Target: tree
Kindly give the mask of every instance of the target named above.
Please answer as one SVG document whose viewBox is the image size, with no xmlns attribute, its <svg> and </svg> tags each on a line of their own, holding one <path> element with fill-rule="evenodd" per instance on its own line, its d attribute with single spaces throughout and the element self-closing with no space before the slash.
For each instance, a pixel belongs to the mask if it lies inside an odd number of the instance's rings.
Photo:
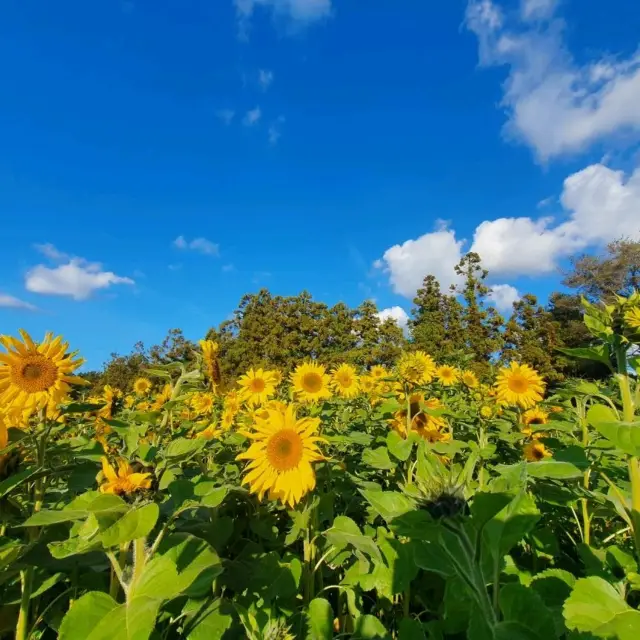
<svg viewBox="0 0 640 640">
<path fill-rule="evenodd" d="M 537 298 L 531 294 L 527 294 L 513 304 L 513 313 L 505 326 L 504 335 L 504 347 L 500 358 L 505 365 L 512 361 L 522 362 L 532 366 L 549 382 L 557 382 L 564 378 L 562 371 L 566 366 L 566 361 L 561 356 L 557 349 L 563 345 L 560 336 L 559 325 L 554 319 L 551 313 L 538 304 Z"/>
<path fill-rule="evenodd" d="M 483 283 L 489 273 L 482 268 L 479 254 L 469 251 L 455 268 L 457 274 L 463 278 L 463 283 L 457 290 L 465 302 L 461 312 L 461 323 L 465 339 L 466 352 L 474 356 L 471 367 L 480 374 L 484 374 L 489 370 L 491 362 L 501 350 L 503 342 L 501 332 L 503 324 L 503 319 L 494 307 L 486 306 L 485 302 L 490 289 Z"/>
<path fill-rule="evenodd" d="M 571 259 L 571 270 L 566 273 L 563 284 L 583 295 L 592 301 L 610 301 L 614 295 L 628 296 L 635 290 L 640 290 L 640 242 L 627 239 L 621 239 L 610 243 L 606 248 L 605 256 L 581 255 Z"/>
</svg>

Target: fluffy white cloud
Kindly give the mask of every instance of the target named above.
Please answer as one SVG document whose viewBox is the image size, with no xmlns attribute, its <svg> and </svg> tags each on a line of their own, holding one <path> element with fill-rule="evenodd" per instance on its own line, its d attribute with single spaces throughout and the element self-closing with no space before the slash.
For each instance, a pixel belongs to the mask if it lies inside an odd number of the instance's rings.
<svg viewBox="0 0 640 640">
<path fill-rule="evenodd" d="M 6 308 L 21 309 L 31 311 L 35 311 L 36 307 L 33 305 L 8 294 L 4 294 L 0 293 L 0 308 Z"/>
<path fill-rule="evenodd" d="M 442 287 L 446 287 L 457 282 L 458 277 L 455 273 L 454 268 L 461 258 L 463 241 L 455 239 L 455 231 L 444 228 L 434 232 L 425 234 L 414 240 L 408 240 L 402 244 L 395 245 L 386 250 L 382 258 L 374 263 L 374 267 L 382 269 L 389 274 L 390 281 L 395 292 L 409 298 L 413 297 L 426 275 L 431 274 L 437 277 Z"/>
<path fill-rule="evenodd" d="M 260 69 L 258 73 L 258 81 L 263 90 L 267 90 L 272 83 L 274 78 L 274 73 L 270 70 Z"/>
<path fill-rule="evenodd" d="M 110 271 L 103 271 L 101 264 L 88 262 L 81 258 L 71 258 L 68 263 L 51 268 L 41 264 L 36 266 L 27 272 L 25 280 L 25 286 L 28 291 L 41 294 L 68 296 L 78 300 L 84 300 L 90 297 L 94 291 L 107 288 L 112 285 L 123 284 L 134 284 L 133 280 L 127 277 L 121 277 Z"/>
<path fill-rule="evenodd" d="M 492 286 L 488 298 L 495 306 L 499 311 L 504 312 L 511 311 L 514 302 L 518 301 L 520 298 L 519 294 L 516 288 L 507 284 L 498 284 Z"/>
<path fill-rule="evenodd" d="M 219 245 L 212 242 L 205 238 L 201 237 L 188 241 L 184 236 L 180 235 L 173 241 L 173 245 L 180 250 L 190 250 L 205 254 L 206 255 L 211 255 L 215 256 L 219 255 Z"/>
<path fill-rule="evenodd" d="M 522 139 L 533 148 L 540 159 L 545 160 L 557 155 L 575 153 L 610 135 L 624 133 L 638 139 L 640 133 L 640 51 L 626 59 L 606 57 L 579 66 L 566 48 L 563 39 L 563 22 L 552 17 L 556 3 L 548 0 L 524 0 L 520 13 L 510 12 L 508 21 L 500 6 L 490 0 L 470 0 L 466 15 L 466 25 L 478 36 L 481 63 L 487 65 L 507 65 L 509 69 L 503 99 L 509 118 L 505 130 L 508 135 Z"/>
<path fill-rule="evenodd" d="M 409 316 L 403 308 L 399 306 L 394 306 L 380 311 L 377 315 L 381 322 L 383 322 L 390 318 L 395 321 L 398 326 L 406 333 L 408 329 Z"/>
<path fill-rule="evenodd" d="M 56 262 L 60 261 L 64 261 L 68 260 L 70 256 L 67 254 L 58 250 L 53 244 L 49 243 L 44 243 L 42 244 L 35 244 L 34 248 L 48 258 Z"/>
<path fill-rule="evenodd" d="M 242 25 L 253 16 L 256 7 L 263 7 L 272 10 L 275 15 L 283 17 L 295 23 L 305 25 L 327 17 L 331 14 L 332 6 L 331 0 L 234 0 L 237 13 Z"/>
<path fill-rule="evenodd" d="M 258 123 L 261 118 L 262 114 L 260 107 L 255 107 L 257 108 L 247 111 L 243 120 L 243 124 L 248 127 L 253 126 Z"/>
</svg>

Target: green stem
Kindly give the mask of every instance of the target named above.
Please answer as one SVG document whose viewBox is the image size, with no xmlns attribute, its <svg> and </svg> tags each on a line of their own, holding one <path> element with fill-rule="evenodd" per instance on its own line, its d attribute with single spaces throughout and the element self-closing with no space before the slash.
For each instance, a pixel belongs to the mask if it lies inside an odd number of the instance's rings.
<svg viewBox="0 0 640 640">
<path fill-rule="evenodd" d="M 314 564 L 316 560 L 317 550 L 315 543 L 315 537 L 313 537 L 316 527 L 316 519 L 317 515 L 315 506 L 310 506 L 311 512 L 309 516 L 309 525 L 307 528 L 304 541 L 303 556 L 305 567 L 305 589 L 304 593 L 305 603 L 307 607 L 315 595 L 315 577 Z"/>
<path fill-rule="evenodd" d="M 146 562 L 146 551 L 145 546 L 146 542 L 146 538 L 139 538 L 133 541 L 133 575 L 131 583 L 134 584 L 141 575 L 144 569 Z"/>
<path fill-rule="evenodd" d="M 581 499 L 582 517 L 583 541 L 586 545 L 590 545 L 590 524 L 591 518 L 589 512 L 589 507 L 588 500 L 586 497 Z M 589 445 L 589 430 L 586 418 L 586 407 L 583 401 L 578 402 L 577 410 L 582 430 L 582 447 L 586 450 Z M 589 488 L 591 468 L 588 468 L 583 475 L 583 486 L 588 492 Z"/>
</svg>

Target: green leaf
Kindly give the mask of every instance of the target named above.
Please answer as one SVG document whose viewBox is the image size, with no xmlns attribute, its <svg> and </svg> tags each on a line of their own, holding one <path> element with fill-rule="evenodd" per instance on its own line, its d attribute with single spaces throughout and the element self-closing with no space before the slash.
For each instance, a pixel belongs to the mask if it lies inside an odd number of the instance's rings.
<svg viewBox="0 0 640 640">
<path fill-rule="evenodd" d="M 531 477 L 538 478 L 570 479 L 582 477 L 583 473 L 578 467 L 568 462 L 559 461 L 550 459 L 527 463 L 527 472 Z"/>
<path fill-rule="evenodd" d="M 483 529 L 483 535 L 488 544 L 494 558 L 501 558 L 526 534 L 533 529 L 540 516 L 539 512 L 532 497 L 525 492 L 521 492 L 508 504 L 487 522 Z"/>
<path fill-rule="evenodd" d="M 202 498 L 200 501 L 203 506 L 213 508 L 217 507 L 221 504 L 228 493 L 228 487 L 216 487 L 213 482 L 208 481 L 199 483 L 194 488 L 194 496 Z"/>
<path fill-rule="evenodd" d="M 387 447 L 390 453 L 396 458 L 401 461 L 405 461 L 410 457 L 413 446 L 413 441 L 410 439 L 405 439 L 395 431 L 391 430 L 387 437 Z"/>
<path fill-rule="evenodd" d="M 536 591 L 541 597 L 544 603 L 548 606 L 561 606 L 569 596 L 576 581 L 575 577 L 567 571 L 559 569 L 549 569 L 535 575 L 530 583 L 530 587 Z"/>
<path fill-rule="evenodd" d="M 63 415 L 82 413 L 86 413 L 96 411 L 105 406 L 105 403 L 71 403 L 59 409 Z"/>
<path fill-rule="evenodd" d="M 378 412 L 383 415 L 395 413 L 405 405 L 401 405 L 396 399 L 389 399 L 382 403 L 377 407 Z"/>
<path fill-rule="evenodd" d="M 587 412 L 586 418 L 588 423 L 592 426 L 596 427 L 600 423 L 609 423 L 616 422 L 619 417 L 611 407 L 600 404 L 592 405 Z"/>
<path fill-rule="evenodd" d="M 363 463 L 374 468 L 382 470 L 390 470 L 395 468 L 396 464 L 390 460 L 387 449 L 384 447 L 380 447 L 375 449 L 366 449 L 363 453 L 362 459 Z"/>
<path fill-rule="evenodd" d="M 398 492 L 389 492 L 373 490 L 360 490 L 360 492 L 374 509 L 385 521 L 389 522 L 398 517 L 415 509 L 415 503 L 409 498 L 403 494 Z"/>
<path fill-rule="evenodd" d="M 500 607 L 503 613 L 503 621 L 508 622 L 514 622 L 526 628 L 536 639 L 545 640 L 555 637 L 555 630 L 552 615 L 536 591 L 517 583 L 503 585 L 500 591 Z"/>
<path fill-rule="evenodd" d="M 77 600 L 73 604 L 62 620 L 59 630 L 59 640 L 88 640 L 91 636 L 93 630 L 104 617 L 119 605 L 108 594 L 101 592 L 90 592 L 83 595 Z"/>
<path fill-rule="evenodd" d="M 11 475 L 0 483 L 0 499 L 10 494 L 11 492 L 25 483 L 41 469 L 34 467 L 29 467 Z"/>
<path fill-rule="evenodd" d="M 146 537 L 154 528 L 159 516 L 159 506 L 153 502 L 139 508 L 133 509 L 127 513 L 114 524 L 105 530 L 100 535 L 100 539 L 105 547 L 110 547 L 141 538 Z"/>
<path fill-rule="evenodd" d="M 607 349 L 604 344 L 599 346 L 591 348 L 557 348 L 557 351 L 574 358 L 581 359 L 585 359 L 600 362 L 611 368 L 611 364 Z M 586 319 L 585 315 L 585 324 L 587 324 Z"/>
<path fill-rule="evenodd" d="M 387 640 L 391 638 L 384 626 L 376 617 L 367 614 L 357 618 L 356 623 L 355 631 L 352 637 L 353 640 Z"/>
<path fill-rule="evenodd" d="M 599 422 L 594 426 L 600 434 L 622 451 L 632 456 L 640 456 L 640 421 L 634 422 L 617 422 L 607 423 Z"/>
<path fill-rule="evenodd" d="M 369 556 L 376 559 L 381 560 L 382 556 L 375 542 L 370 538 L 362 534 L 357 524 L 350 518 L 346 516 L 339 516 L 335 518 L 332 528 L 326 531 L 324 535 L 337 550 L 341 550 L 350 545 Z"/>
<path fill-rule="evenodd" d="M 225 637 L 226 631 L 230 628 L 233 623 L 232 608 L 228 602 L 221 600 L 217 600 L 204 608 L 202 601 L 188 600 L 182 612 L 188 614 L 195 623 L 188 627 L 188 631 L 187 640 L 221 640 Z"/>
<path fill-rule="evenodd" d="M 614 637 L 620 640 L 636 640 L 640 635 L 640 612 L 631 608 L 622 598 L 613 586 L 600 577 L 593 577 L 579 579 L 564 606 L 564 616 L 568 628 L 581 632 L 588 632 L 600 638 L 610 638 Z"/>
<path fill-rule="evenodd" d="M 176 438 L 168 445 L 165 451 L 165 458 L 173 460 L 178 459 L 185 460 L 192 456 L 203 448 L 206 442 L 204 439 L 200 438 L 189 439 L 183 438 Z"/>
<path fill-rule="evenodd" d="M 410 618 L 404 618 L 399 625 L 399 629 L 398 640 L 426 640 L 426 638 L 423 627 L 417 620 Z"/>
<path fill-rule="evenodd" d="M 316 598 L 310 602 L 307 613 L 308 629 L 307 640 L 331 640 L 333 637 L 333 611 L 329 602 L 322 598 Z"/>
</svg>

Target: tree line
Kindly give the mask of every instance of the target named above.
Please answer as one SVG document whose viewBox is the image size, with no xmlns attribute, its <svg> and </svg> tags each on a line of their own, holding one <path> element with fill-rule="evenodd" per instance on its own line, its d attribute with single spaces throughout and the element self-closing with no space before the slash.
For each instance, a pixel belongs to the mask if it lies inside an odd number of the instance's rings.
<svg viewBox="0 0 640 640">
<path fill-rule="evenodd" d="M 315 299 L 306 291 L 294 296 L 274 296 L 266 289 L 243 296 L 232 317 L 207 331 L 206 338 L 218 342 L 223 383 L 230 384 L 250 367 L 278 368 L 286 374 L 302 360 L 314 358 L 329 366 L 346 362 L 362 367 L 393 364 L 403 349 L 419 349 L 428 352 L 438 361 L 472 369 L 482 377 L 492 365 L 516 360 L 532 364 L 552 384 L 569 377 L 601 378 L 607 373 L 596 364 L 575 362 L 564 357 L 560 349 L 588 346 L 591 339 L 582 321 L 581 297 L 606 301 L 640 288 L 640 242 L 623 239 L 609 244 L 604 255 L 578 255 L 572 258 L 562 282 L 568 291 L 553 293 L 546 304 L 541 304 L 533 294 L 525 294 L 515 303 L 508 319 L 504 318 L 490 302 L 486 271 L 476 253 L 466 254 L 455 268 L 461 283 L 443 292 L 436 277 L 427 274 L 413 301 L 407 336 L 391 317 L 381 322 L 375 302 L 368 300 L 353 309 L 341 302 L 331 307 Z M 144 368 L 176 360 L 191 360 L 198 347 L 184 336 L 180 329 L 171 329 L 162 343 L 148 348 L 139 342 L 128 355 L 113 354 L 101 371 L 84 374 L 97 387 L 107 384 L 128 390 Z"/>
</svg>

